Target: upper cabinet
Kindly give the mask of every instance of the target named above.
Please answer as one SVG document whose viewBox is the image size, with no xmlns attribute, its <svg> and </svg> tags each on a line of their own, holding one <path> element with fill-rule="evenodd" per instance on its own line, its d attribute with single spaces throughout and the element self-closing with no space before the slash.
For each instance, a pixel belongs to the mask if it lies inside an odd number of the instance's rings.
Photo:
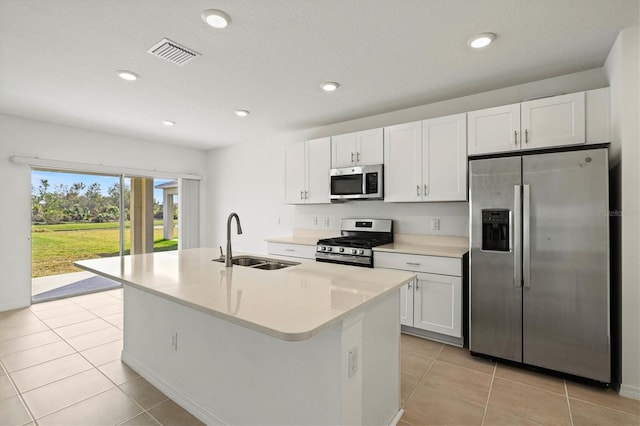
<svg viewBox="0 0 640 426">
<path fill-rule="evenodd" d="M 285 203 L 292 204 L 315 204 L 330 203 L 329 190 L 329 176 L 331 153 L 330 137 L 289 144 L 285 148 Z"/>
<path fill-rule="evenodd" d="M 331 150 L 332 154 L 331 165 L 332 168 L 337 168 L 366 165 L 374 165 L 383 163 L 383 128 L 369 130 L 345 134 L 331 137 Z"/>
<path fill-rule="evenodd" d="M 535 149 L 594 143 L 609 142 L 609 88 L 588 91 L 533 100 L 520 103 L 475 111 L 468 113 L 468 155 L 476 155 L 531 149 Z"/>
<path fill-rule="evenodd" d="M 385 128 L 384 162 L 385 166 L 385 202 L 453 201 L 462 201 L 467 199 L 467 173 L 466 114 L 458 114 L 444 117 L 392 126 Z"/>
</svg>

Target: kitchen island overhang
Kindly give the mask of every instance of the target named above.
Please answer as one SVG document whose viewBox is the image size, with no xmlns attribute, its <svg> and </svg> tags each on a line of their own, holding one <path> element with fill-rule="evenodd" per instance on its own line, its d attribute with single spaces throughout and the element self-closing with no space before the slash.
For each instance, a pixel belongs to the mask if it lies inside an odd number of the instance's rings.
<svg viewBox="0 0 640 426">
<path fill-rule="evenodd" d="M 124 283 L 124 341 L 122 359 L 146 379 L 207 424 L 388 424 L 396 422 L 400 412 L 399 344 L 399 288 L 416 277 L 410 273 L 301 261 L 299 265 L 275 271 L 257 270 L 240 266 L 229 268 L 212 260 L 218 257 L 214 249 L 203 248 L 78 262 L 76 266 Z"/>
</svg>

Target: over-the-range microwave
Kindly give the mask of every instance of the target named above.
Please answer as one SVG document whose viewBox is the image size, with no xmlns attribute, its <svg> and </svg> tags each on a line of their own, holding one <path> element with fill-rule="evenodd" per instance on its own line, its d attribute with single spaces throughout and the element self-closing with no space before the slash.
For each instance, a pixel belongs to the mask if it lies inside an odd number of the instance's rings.
<svg viewBox="0 0 640 426">
<path fill-rule="evenodd" d="M 358 200 L 367 199 L 383 199 L 383 165 L 372 165 L 330 169 L 330 199 L 333 201 L 342 201 L 354 199 Z"/>
</svg>

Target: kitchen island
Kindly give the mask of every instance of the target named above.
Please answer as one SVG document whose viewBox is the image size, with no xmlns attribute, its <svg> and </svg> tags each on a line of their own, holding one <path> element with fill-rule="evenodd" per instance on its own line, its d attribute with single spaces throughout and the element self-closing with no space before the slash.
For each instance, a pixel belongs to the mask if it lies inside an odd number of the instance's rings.
<svg viewBox="0 0 640 426">
<path fill-rule="evenodd" d="M 400 418 L 399 313 L 399 288 L 416 277 L 412 273 L 337 265 L 297 259 L 298 265 L 276 270 L 263 270 L 241 266 L 225 268 L 214 249 L 203 248 L 82 261 L 75 265 L 124 284 L 124 340 L 122 358 L 124 362 L 174 400 L 207 424 L 394 424 Z"/>
</svg>

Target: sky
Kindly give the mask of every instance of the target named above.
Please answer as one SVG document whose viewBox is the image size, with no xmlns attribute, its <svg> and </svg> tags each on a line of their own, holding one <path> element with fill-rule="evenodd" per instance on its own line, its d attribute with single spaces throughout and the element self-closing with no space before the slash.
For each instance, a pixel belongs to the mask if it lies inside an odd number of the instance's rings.
<svg viewBox="0 0 640 426">
<path fill-rule="evenodd" d="M 32 189 L 32 193 L 36 195 L 41 179 L 48 179 L 50 186 L 50 190 L 61 184 L 68 186 L 80 182 L 84 183 L 87 187 L 93 183 L 99 183 L 103 195 L 107 195 L 108 188 L 115 184 L 119 183 L 119 177 L 98 175 L 79 174 L 73 173 L 45 171 L 39 170 L 33 170 L 31 178 Z M 162 189 L 154 189 L 154 199 L 160 203 L 163 203 Z M 166 179 L 154 179 L 154 186 L 170 181 Z M 128 186 L 128 180 L 125 180 L 125 181 Z"/>
</svg>

